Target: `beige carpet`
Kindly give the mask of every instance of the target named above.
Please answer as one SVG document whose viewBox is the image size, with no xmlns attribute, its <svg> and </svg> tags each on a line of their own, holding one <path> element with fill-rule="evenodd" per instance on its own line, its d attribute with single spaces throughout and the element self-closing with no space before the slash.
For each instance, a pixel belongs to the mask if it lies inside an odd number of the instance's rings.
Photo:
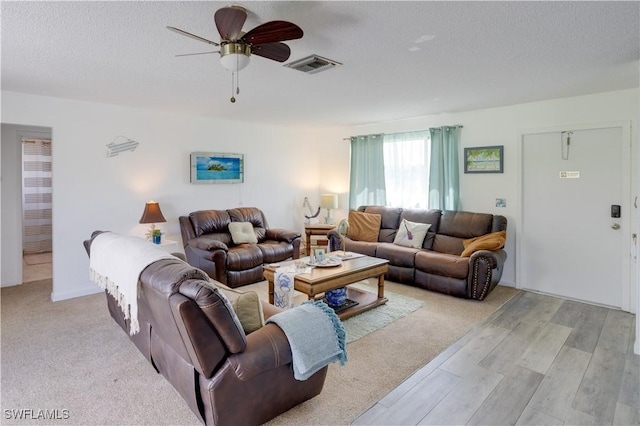
<svg viewBox="0 0 640 426">
<path fill-rule="evenodd" d="M 50 280 L 1 289 L 1 379 L 3 424 L 26 424 L 6 417 L 6 410 L 69 410 L 69 419 L 55 423 L 74 424 L 198 424 L 197 420 L 171 386 L 150 366 L 108 314 L 104 295 L 100 294 L 53 303 L 49 299 L 51 291 Z M 274 419 L 271 425 L 331 424 L 348 424 L 362 412 L 460 337 L 515 294 L 518 290 L 500 286 L 482 302 L 463 300 L 389 282 L 385 287 L 390 291 L 425 301 L 424 306 L 405 317 L 348 345 L 349 362 L 343 367 L 332 363 L 322 394 Z M 246 287 L 256 289 L 266 297 L 266 281 Z M 33 420 L 27 423 L 53 423 Z"/>
</svg>

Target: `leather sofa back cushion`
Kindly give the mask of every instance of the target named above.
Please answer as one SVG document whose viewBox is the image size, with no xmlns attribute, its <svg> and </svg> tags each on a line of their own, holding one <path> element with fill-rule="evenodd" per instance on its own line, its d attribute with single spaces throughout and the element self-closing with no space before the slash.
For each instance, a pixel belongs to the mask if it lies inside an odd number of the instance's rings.
<svg viewBox="0 0 640 426">
<path fill-rule="evenodd" d="M 228 225 L 231 221 L 229 214 L 223 210 L 206 210 L 202 211 L 198 211 L 194 212 L 189 215 L 196 237 L 212 233 L 223 233 L 228 232 Z"/>
<path fill-rule="evenodd" d="M 367 206 L 363 209 L 365 213 L 376 214 L 380 215 L 381 219 L 380 228 L 384 229 L 388 229 L 397 230 L 399 226 L 400 222 L 400 217 L 402 212 L 402 208 L 398 208 L 379 206 Z"/>
<path fill-rule="evenodd" d="M 463 257 L 468 257 L 476 251 L 481 250 L 498 250 L 504 247 L 506 239 L 506 231 L 500 231 L 478 237 L 466 240 L 463 241 L 464 250 L 460 256 Z"/>
<path fill-rule="evenodd" d="M 358 241 L 377 242 L 381 224 L 382 216 L 379 214 L 366 213 L 354 211 L 350 211 L 348 216 L 349 224 L 348 238 Z"/>
<path fill-rule="evenodd" d="M 453 211 L 444 211 L 442 215 L 437 233 L 464 239 L 469 239 L 487 234 L 492 231 L 493 218 L 492 214 Z"/>
<path fill-rule="evenodd" d="M 250 243 L 257 244 L 258 240 L 254 232 L 253 225 L 249 222 L 231 222 L 228 226 L 234 244 Z"/>
</svg>

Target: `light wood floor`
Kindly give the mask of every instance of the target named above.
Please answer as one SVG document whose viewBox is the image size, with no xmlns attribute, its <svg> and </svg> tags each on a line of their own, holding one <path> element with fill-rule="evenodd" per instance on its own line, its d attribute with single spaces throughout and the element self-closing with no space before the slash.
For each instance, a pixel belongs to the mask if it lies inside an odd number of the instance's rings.
<svg viewBox="0 0 640 426">
<path fill-rule="evenodd" d="M 482 323 L 358 417 L 353 424 L 368 425 L 491 425 L 519 424 L 528 425 L 640 425 L 640 356 L 633 354 L 635 330 L 635 315 L 615 310 L 529 292 L 521 292 Z"/>
</svg>

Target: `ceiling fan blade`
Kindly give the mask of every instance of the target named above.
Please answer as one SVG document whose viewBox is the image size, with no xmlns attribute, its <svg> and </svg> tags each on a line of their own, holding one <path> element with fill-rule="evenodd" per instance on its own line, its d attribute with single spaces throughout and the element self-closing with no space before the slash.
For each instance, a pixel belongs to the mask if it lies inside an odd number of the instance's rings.
<svg viewBox="0 0 640 426">
<path fill-rule="evenodd" d="M 205 43 L 214 45 L 215 46 L 219 46 L 219 44 L 210 40 L 201 37 L 177 28 L 169 26 L 167 26 L 168 29 L 177 33 L 194 39 Z"/>
<path fill-rule="evenodd" d="M 298 39 L 303 36 L 303 32 L 301 28 L 291 22 L 283 21 L 271 21 L 256 27 L 245 34 L 241 39 L 243 41 L 254 46 L 256 45 L 265 44 L 289 40 Z"/>
<path fill-rule="evenodd" d="M 175 57 L 192 56 L 199 55 L 203 55 L 215 53 L 219 53 L 221 51 L 214 51 L 210 52 L 193 53 L 185 54 L 179 54 L 175 55 Z"/>
<path fill-rule="evenodd" d="M 247 13 L 243 8 L 231 6 L 232 7 L 225 7 L 220 9 L 215 12 L 214 19 L 218 30 L 223 40 L 236 41 L 240 36 L 242 28 L 247 17 Z"/>
<path fill-rule="evenodd" d="M 286 44 L 278 42 L 270 43 L 257 45 L 252 47 L 251 52 L 256 55 L 260 56 L 280 62 L 286 61 L 289 57 L 291 52 L 290 48 Z"/>
</svg>

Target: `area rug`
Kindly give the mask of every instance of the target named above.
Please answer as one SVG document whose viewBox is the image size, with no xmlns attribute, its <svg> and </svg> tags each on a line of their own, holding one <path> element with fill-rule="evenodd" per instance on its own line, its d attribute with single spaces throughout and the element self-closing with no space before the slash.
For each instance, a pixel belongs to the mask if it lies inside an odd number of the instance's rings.
<svg viewBox="0 0 640 426">
<path fill-rule="evenodd" d="M 347 338 L 346 339 L 347 343 L 353 342 L 373 332 L 386 326 L 418 309 L 423 306 L 426 302 L 406 296 L 387 291 L 385 291 L 385 296 L 389 301 L 385 304 L 350 318 L 343 322 Z M 374 291 L 377 290 L 363 283 L 356 283 L 351 286 L 367 291 Z"/>
</svg>

